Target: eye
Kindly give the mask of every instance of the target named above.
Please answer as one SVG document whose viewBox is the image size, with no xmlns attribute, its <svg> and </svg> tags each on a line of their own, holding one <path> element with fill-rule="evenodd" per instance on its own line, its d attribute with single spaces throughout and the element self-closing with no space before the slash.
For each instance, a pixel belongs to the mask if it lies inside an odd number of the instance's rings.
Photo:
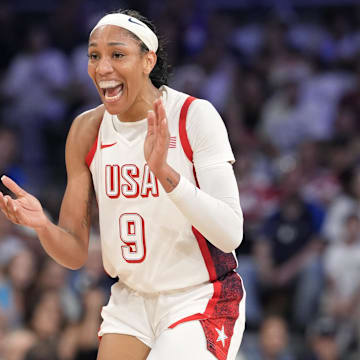
<svg viewBox="0 0 360 360">
<path fill-rule="evenodd" d="M 90 53 L 86 56 L 88 56 L 89 60 L 97 60 L 99 59 L 99 55 L 95 53 Z"/>
<path fill-rule="evenodd" d="M 116 59 L 120 59 L 125 55 L 119 52 L 114 52 L 113 54 L 113 58 Z"/>
</svg>

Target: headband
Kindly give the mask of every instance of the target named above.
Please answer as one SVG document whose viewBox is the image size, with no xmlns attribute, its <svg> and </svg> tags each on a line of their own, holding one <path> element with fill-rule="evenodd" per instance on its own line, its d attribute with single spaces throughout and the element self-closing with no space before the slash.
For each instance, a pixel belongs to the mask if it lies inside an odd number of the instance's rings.
<svg viewBox="0 0 360 360">
<path fill-rule="evenodd" d="M 154 32 L 150 29 L 147 25 L 136 18 L 124 14 L 116 13 L 112 13 L 104 16 L 95 26 L 91 31 L 90 35 L 99 27 L 105 25 L 112 25 L 124 28 L 134 34 L 147 46 L 149 50 L 156 52 L 158 48 L 158 39 Z"/>
</svg>

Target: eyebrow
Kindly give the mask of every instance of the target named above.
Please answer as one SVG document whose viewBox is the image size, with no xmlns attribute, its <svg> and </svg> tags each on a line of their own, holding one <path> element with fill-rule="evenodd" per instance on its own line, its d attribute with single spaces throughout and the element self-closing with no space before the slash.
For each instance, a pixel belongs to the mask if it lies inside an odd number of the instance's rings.
<svg viewBox="0 0 360 360">
<path fill-rule="evenodd" d="M 112 46 L 127 46 L 127 44 L 120 42 L 110 42 L 108 43 L 107 44 L 107 45 Z M 90 42 L 88 45 L 88 47 L 96 47 L 97 45 L 97 43 L 95 42 Z"/>
</svg>

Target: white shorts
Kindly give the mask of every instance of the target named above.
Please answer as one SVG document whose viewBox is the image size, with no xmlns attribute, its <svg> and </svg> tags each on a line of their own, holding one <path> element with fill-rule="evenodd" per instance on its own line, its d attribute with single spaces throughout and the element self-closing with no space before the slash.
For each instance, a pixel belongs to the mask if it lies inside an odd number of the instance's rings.
<svg viewBox="0 0 360 360">
<path fill-rule="evenodd" d="M 134 336 L 152 349 L 148 358 L 156 360 L 168 359 L 170 352 L 172 360 L 193 358 L 199 360 L 234 360 L 241 342 L 245 325 L 245 292 L 239 275 L 235 272 L 231 272 L 222 279 L 212 283 L 203 284 L 179 291 L 151 295 L 137 293 L 119 281 L 112 286 L 109 303 L 103 308 L 101 313 L 103 320 L 99 332 L 99 338 L 107 333 L 125 334 Z M 192 351 L 189 358 L 188 351 Z"/>
</svg>

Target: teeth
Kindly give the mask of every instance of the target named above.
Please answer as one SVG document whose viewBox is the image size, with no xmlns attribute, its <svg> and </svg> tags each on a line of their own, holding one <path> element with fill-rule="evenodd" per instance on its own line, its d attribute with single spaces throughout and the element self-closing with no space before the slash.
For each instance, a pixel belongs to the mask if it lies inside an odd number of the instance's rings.
<svg viewBox="0 0 360 360">
<path fill-rule="evenodd" d="M 105 94 L 105 97 L 106 101 L 111 102 L 116 101 L 121 97 L 122 93 L 122 91 L 121 91 L 116 95 L 111 97 Z"/>
<path fill-rule="evenodd" d="M 122 83 L 114 80 L 109 80 L 111 81 L 100 81 L 98 84 L 100 88 L 105 89 L 109 88 L 113 88 L 120 85 Z"/>
</svg>

